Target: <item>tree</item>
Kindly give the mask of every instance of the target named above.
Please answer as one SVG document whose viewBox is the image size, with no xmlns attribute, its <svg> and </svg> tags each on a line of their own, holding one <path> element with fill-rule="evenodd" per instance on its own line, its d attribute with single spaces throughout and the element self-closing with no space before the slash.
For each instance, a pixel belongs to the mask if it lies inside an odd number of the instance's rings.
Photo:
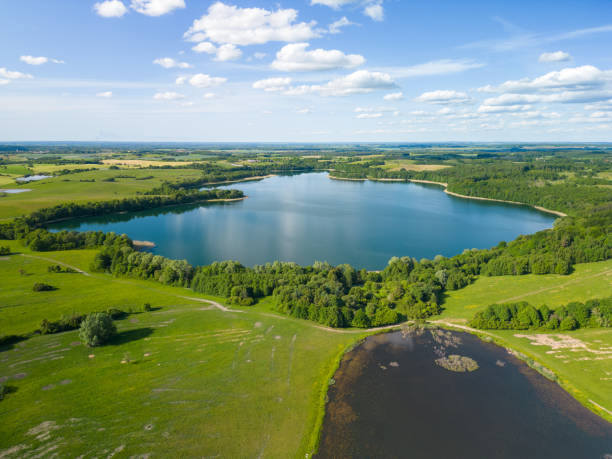
<svg viewBox="0 0 612 459">
<path fill-rule="evenodd" d="M 561 322 L 559 326 L 559 329 L 564 331 L 573 330 L 577 328 L 578 324 L 576 320 L 572 315 L 565 317 Z"/>
<path fill-rule="evenodd" d="M 87 346 L 92 347 L 103 345 L 116 333 L 116 328 L 109 314 L 103 313 L 93 313 L 86 317 L 81 324 L 79 335 L 81 339 Z"/>
</svg>

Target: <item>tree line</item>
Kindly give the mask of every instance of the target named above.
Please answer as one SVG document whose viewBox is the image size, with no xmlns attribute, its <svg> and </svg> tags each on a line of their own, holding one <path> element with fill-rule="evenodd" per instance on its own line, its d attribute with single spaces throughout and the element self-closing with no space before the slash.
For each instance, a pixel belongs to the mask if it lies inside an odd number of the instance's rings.
<svg viewBox="0 0 612 459">
<path fill-rule="evenodd" d="M 536 329 L 559 330 L 573 330 L 579 328 L 612 327 L 612 297 L 602 299 L 593 299 L 584 303 L 578 302 L 572 302 L 566 305 L 551 310 L 548 306 L 544 305 L 537 308 L 526 302 L 510 303 L 489 305 L 484 311 L 478 313 L 470 320 L 469 326 L 480 329 L 504 329 L 517 330 Z"/>
</svg>

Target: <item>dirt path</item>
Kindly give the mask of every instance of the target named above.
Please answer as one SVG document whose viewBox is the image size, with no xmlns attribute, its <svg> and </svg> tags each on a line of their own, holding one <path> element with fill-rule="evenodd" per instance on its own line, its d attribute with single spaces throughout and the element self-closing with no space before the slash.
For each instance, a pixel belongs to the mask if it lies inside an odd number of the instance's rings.
<svg viewBox="0 0 612 459">
<path fill-rule="evenodd" d="M 72 269 L 81 274 L 82 274 L 86 276 L 90 276 L 92 275 L 76 267 L 57 260 L 52 259 L 44 257 L 36 256 L 28 254 L 22 254 L 20 255 L 24 257 L 38 259 L 46 261 L 67 267 Z"/>
<path fill-rule="evenodd" d="M 209 304 L 217 308 L 222 311 L 227 312 L 235 312 L 242 313 L 245 312 L 241 310 L 231 309 L 228 308 L 215 301 L 198 298 L 192 297 L 180 296 L 176 295 L 177 297 L 193 301 L 205 303 Z"/>
</svg>

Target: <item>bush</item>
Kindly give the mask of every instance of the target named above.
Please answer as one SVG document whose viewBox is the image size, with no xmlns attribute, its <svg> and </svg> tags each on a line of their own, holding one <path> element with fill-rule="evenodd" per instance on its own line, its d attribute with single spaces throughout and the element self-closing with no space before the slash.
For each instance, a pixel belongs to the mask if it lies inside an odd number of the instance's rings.
<svg viewBox="0 0 612 459">
<path fill-rule="evenodd" d="M 558 329 L 567 331 L 568 330 L 573 330 L 577 328 L 578 328 L 578 323 L 575 318 L 571 316 L 566 316 L 561 322 Z"/>
<path fill-rule="evenodd" d="M 56 289 L 56 288 L 50 285 L 43 283 L 35 283 L 33 287 L 33 291 L 38 292 L 47 291 L 51 291 Z"/>
<path fill-rule="evenodd" d="M 10 254 L 11 252 L 10 247 L 6 246 L 0 246 L 0 256 L 5 256 Z"/>
<path fill-rule="evenodd" d="M 43 335 L 60 333 L 66 331 L 75 330 L 79 328 L 85 316 L 81 315 L 74 315 L 67 317 L 63 317 L 59 320 L 55 321 L 50 321 L 44 318 L 40 325 L 39 332 Z"/>
<path fill-rule="evenodd" d="M 100 346 L 106 343 L 116 332 L 116 328 L 112 320 L 111 316 L 105 313 L 93 313 L 86 317 L 81 324 L 80 328 L 79 335 L 84 344 L 90 347 Z"/>
</svg>

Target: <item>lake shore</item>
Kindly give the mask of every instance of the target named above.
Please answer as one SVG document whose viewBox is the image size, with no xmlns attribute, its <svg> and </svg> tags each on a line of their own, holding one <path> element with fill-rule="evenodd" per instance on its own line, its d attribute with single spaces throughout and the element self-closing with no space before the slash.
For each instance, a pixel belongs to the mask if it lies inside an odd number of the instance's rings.
<svg viewBox="0 0 612 459">
<path fill-rule="evenodd" d="M 407 182 L 436 185 L 444 187 L 444 192 L 449 195 L 460 198 L 487 201 L 498 202 L 516 205 L 527 206 L 531 207 L 539 211 L 555 215 L 561 217 L 567 217 L 567 214 L 562 212 L 549 209 L 539 206 L 513 201 L 490 198 L 480 197 L 465 195 L 454 192 L 448 190 L 448 183 L 431 181 L 427 180 L 409 179 L 375 178 L 367 178 L 363 179 L 359 178 L 342 178 L 329 175 L 329 178 L 334 180 L 357 181 L 364 181 L 368 180 L 372 181 L 389 182 Z"/>
<path fill-rule="evenodd" d="M 204 186 L 220 185 L 236 183 L 261 180 L 269 178 L 276 176 L 276 174 L 267 174 L 269 175 L 262 176 L 258 176 L 248 177 L 240 179 L 225 181 L 217 182 L 213 182 L 205 184 Z"/>
</svg>

